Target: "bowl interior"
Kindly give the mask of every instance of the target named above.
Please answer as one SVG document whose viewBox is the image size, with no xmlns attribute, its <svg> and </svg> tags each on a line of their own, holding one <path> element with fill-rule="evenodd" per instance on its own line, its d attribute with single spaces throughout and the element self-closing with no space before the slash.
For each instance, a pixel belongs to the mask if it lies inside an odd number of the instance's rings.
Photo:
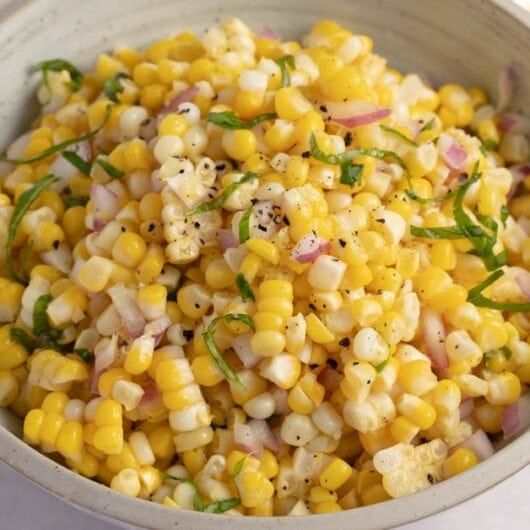
<svg viewBox="0 0 530 530">
<path fill-rule="evenodd" d="M 498 73 L 505 65 L 514 65 L 518 79 L 513 107 L 527 112 L 530 108 L 530 63 L 523 59 L 530 56 L 530 17 L 506 0 L 401 0 L 326 0 L 254 0 L 250 3 L 244 0 L 193 0 L 90 0 L 34 0 L 28 1 L 0 2 L 0 116 L 3 126 L 0 130 L 0 146 L 4 146 L 25 129 L 38 110 L 34 97 L 37 78 L 30 75 L 31 66 L 42 60 L 59 57 L 70 60 L 80 67 L 90 67 L 98 53 L 123 45 L 140 46 L 185 28 L 200 31 L 231 16 L 239 16 L 257 32 L 267 26 L 277 29 L 283 37 L 297 38 L 303 35 L 315 21 L 324 18 L 335 19 L 354 31 L 368 34 L 374 39 L 376 51 L 388 59 L 390 64 L 403 72 L 417 72 L 435 84 L 452 80 L 468 86 L 483 86 L 495 99 Z M 220 528 L 248 526 L 250 521 L 188 512 L 175 512 L 154 504 L 127 498 L 74 474 L 20 442 L 20 421 L 4 409 L 0 410 L 0 458 L 44 488 L 87 509 L 127 522 L 151 528 L 171 528 L 181 525 L 186 528 L 205 529 L 214 524 Z M 392 526 L 434 513 L 469 498 L 513 473 L 528 463 L 530 436 L 527 432 L 489 459 L 469 472 L 410 497 L 329 516 L 313 516 L 303 521 L 310 530 L 330 526 L 377 528 Z M 251 518 L 262 529 L 281 526 L 294 529 L 298 526 L 293 519 Z"/>
</svg>

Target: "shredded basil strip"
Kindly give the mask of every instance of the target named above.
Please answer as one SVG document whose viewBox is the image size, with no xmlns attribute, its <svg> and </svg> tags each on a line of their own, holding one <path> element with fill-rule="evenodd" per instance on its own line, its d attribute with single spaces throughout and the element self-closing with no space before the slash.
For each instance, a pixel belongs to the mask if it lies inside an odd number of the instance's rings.
<svg viewBox="0 0 530 530">
<path fill-rule="evenodd" d="M 490 139 L 487 139 L 482 142 L 482 147 L 487 151 L 495 151 L 497 148 L 498 143 Z"/>
<path fill-rule="evenodd" d="M 236 115 L 234 111 L 225 111 L 221 112 L 209 112 L 206 118 L 207 122 L 212 123 L 220 127 L 233 130 L 246 128 L 243 120 Z"/>
<path fill-rule="evenodd" d="M 71 164 L 75 167 L 82 173 L 89 176 L 90 174 L 91 165 L 74 152 L 70 151 L 63 151 L 60 155 L 64 158 Z"/>
<path fill-rule="evenodd" d="M 7 270 L 11 278 L 20 280 L 15 272 L 13 264 L 12 247 L 12 243 L 16 236 L 21 222 L 27 212 L 44 190 L 59 179 L 53 175 L 47 175 L 40 180 L 33 186 L 22 193 L 17 201 L 10 219 L 5 247 L 6 262 Z"/>
<path fill-rule="evenodd" d="M 492 358 L 497 352 L 501 353 L 505 358 L 506 360 L 510 360 L 513 354 L 513 353 L 508 347 L 504 346 L 503 347 L 496 349 L 491 350 L 484 352 L 483 357 L 483 361 L 484 365 L 488 370 Z"/>
<path fill-rule="evenodd" d="M 33 351 L 35 347 L 35 340 L 26 332 L 20 328 L 10 328 L 10 340 L 17 342 L 22 345 L 25 349 L 29 351 Z"/>
<path fill-rule="evenodd" d="M 508 207 L 506 205 L 502 205 L 500 211 L 500 219 L 504 226 L 506 226 L 506 222 L 510 214 Z"/>
<path fill-rule="evenodd" d="M 412 200 L 421 204 L 428 204 L 432 202 L 442 202 L 450 198 L 456 193 L 457 189 L 448 191 L 448 192 L 440 196 L 425 198 L 419 196 L 415 192 L 412 188 L 404 190 L 406 195 Z"/>
<path fill-rule="evenodd" d="M 274 119 L 277 117 L 277 113 L 264 113 L 246 122 L 236 115 L 234 111 L 225 111 L 221 112 L 212 112 L 207 115 L 207 121 L 223 128 L 232 130 L 245 129 L 250 129 L 262 122 Z"/>
<path fill-rule="evenodd" d="M 73 350 L 73 353 L 79 356 L 85 363 L 90 364 L 94 359 L 94 354 L 87 349 L 83 348 L 77 348 Z"/>
<path fill-rule="evenodd" d="M 238 292 L 241 297 L 243 302 L 250 300 L 255 301 L 255 295 L 250 285 L 242 273 L 239 273 L 236 278 L 236 285 Z"/>
<path fill-rule="evenodd" d="M 238 476 L 241 472 L 243 468 L 244 463 L 249 454 L 247 454 L 239 460 L 235 465 L 233 469 L 232 479 Z"/>
<path fill-rule="evenodd" d="M 275 113 L 266 113 L 259 115 L 254 118 L 250 120 L 246 123 L 246 129 L 250 129 L 259 124 L 265 121 L 267 121 L 272 120 L 277 118 L 277 114 Z"/>
<path fill-rule="evenodd" d="M 123 92 L 124 88 L 120 81 L 121 79 L 129 77 L 125 73 L 119 72 L 113 77 L 105 80 L 103 86 L 103 90 L 106 95 L 108 99 L 116 103 L 119 102 L 117 95 Z"/>
<path fill-rule="evenodd" d="M 110 117 L 113 105 L 109 104 L 106 108 L 102 123 L 94 130 L 75 138 L 63 142 L 53 146 L 45 150 L 40 154 L 27 159 L 11 159 L 4 157 L 0 157 L 0 161 L 8 162 L 16 165 L 29 164 L 42 160 L 58 152 L 64 151 L 67 147 L 92 138 L 106 125 Z"/>
<path fill-rule="evenodd" d="M 321 162 L 333 165 L 341 165 L 351 161 L 360 156 L 364 155 L 379 159 L 385 159 L 390 158 L 399 164 L 402 168 L 406 169 L 406 165 L 402 158 L 396 153 L 392 151 L 375 148 L 362 148 L 351 151 L 345 151 L 339 154 L 328 154 L 319 149 L 314 134 L 312 134 L 310 138 L 310 151 L 312 156 Z"/>
<path fill-rule="evenodd" d="M 347 162 L 343 164 L 342 163 L 341 168 L 340 183 L 345 185 L 354 186 L 362 183 L 362 179 L 363 165 L 359 164 L 352 164 L 349 162 Z"/>
<path fill-rule="evenodd" d="M 194 488 L 194 510 L 207 513 L 222 513 L 227 511 L 238 505 L 241 502 L 239 498 L 230 498 L 206 504 L 202 501 L 200 494 L 193 480 L 176 477 L 166 472 L 162 472 L 161 474 L 163 478 L 189 484 Z"/>
<path fill-rule="evenodd" d="M 296 68 L 294 56 L 292 55 L 286 55 L 279 58 L 274 62 L 279 66 L 281 73 L 282 77 L 281 82 L 281 88 L 285 87 L 290 86 L 291 82 L 290 69 L 294 69 Z"/>
<path fill-rule="evenodd" d="M 239 225 L 239 243 L 242 244 L 250 238 L 250 220 L 252 213 L 252 208 L 251 208 L 245 212 L 241 218 Z"/>
<path fill-rule="evenodd" d="M 70 196 L 63 199 L 65 210 L 76 206 L 82 206 L 84 207 L 88 203 L 89 197 L 84 197 Z"/>
<path fill-rule="evenodd" d="M 420 132 L 431 130 L 434 128 L 436 122 L 435 118 L 432 118 L 430 121 L 423 125 L 423 126 L 420 130 Z"/>
<path fill-rule="evenodd" d="M 96 162 L 111 178 L 116 180 L 119 179 L 125 175 L 125 172 L 117 168 L 105 159 L 98 157 L 96 160 Z"/>
<path fill-rule="evenodd" d="M 236 320 L 244 323 L 253 330 L 256 328 L 251 317 L 246 314 L 229 314 L 213 319 L 209 325 L 207 331 L 202 334 L 204 339 L 205 344 L 212 358 L 218 367 L 223 373 L 228 380 L 243 386 L 242 382 L 232 367 L 226 362 L 220 349 L 215 341 L 214 335 L 217 324 L 221 321 L 228 323 Z"/>
<path fill-rule="evenodd" d="M 401 140 L 408 145 L 415 147 L 418 147 L 418 144 L 414 141 L 405 136 L 405 135 L 398 130 L 394 128 L 384 125 L 380 125 L 380 128 L 384 131 L 397 137 Z"/>
<path fill-rule="evenodd" d="M 479 235 L 475 228 L 475 234 L 471 234 L 472 227 L 476 227 L 471 219 L 465 212 L 463 208 L 463 202 L 465 194 L 471 185 L 480 179 L 481 175 L 478 171 L 478 161 L 474 166 L 471 177 L 456 191 L 453 207 L 453 214 L 456 222 L 459 227 L 468 234 L 468 238 L 475 248 L 475 253 L 482 258 L 488 270 L 494 270 L 506 263 L 506 253 L 502 252 L 496 256 L 493 252 L 493 248 L 496 244 L 497 238 L 498 225 L 494 219 L 487 217 L 478 215 L 477 217 L 481 224 L 493 232 L 489 235 L 484 231 Z"/>
<path fill-rule="evenodd" d="M 483 232 L 480 227 L 476 226 L 469 227 L 468 232 L 464 232 L 459 226 L 425 228 L 416 226 L 410 226 L 412 236 L 433 239 L 464 239 L 468 238 L 470 233 L 476 233 L 480 236 Z"/>
<path fill-rule="evenodd" d="M 43 61 L 34 66 L 34 71 L 41 71 L 43 76 L 43 82 L 49 92 L 50 90 L 48 75 L 49 71 L 59 72 L 66 70 L 70 75 L 70 80 L 68 84 L 69 88 L 75 93 L 81 89 L 84 77 L 82 72 L 68 61 L 60 59 L 52 59 L 54 60 Z"/>
<path fill-rule="evenodd" d="M 509 303 L 498 302 L 485 297 L 482 293 L 484 290 L 504 275 L 504 271 L 500 269 L 494 272 L 485 280 L 470 290 L 469 289 L 467 300 L 478 307 L 484 307 L 501 311 L 520 312 L 530 312 L 530 302 L 526 303 Z"/>
<path fill-rule="evenodd" d="M 208 513 L 223 513 L 231 509 L 240 504 L 240 499 L 236 497 L 232 498 L 226 499 L 207 504 L 203 506 L 203 512 Z"/>
<path fill-rule="evenodd" d="M 33 333 L 37 336 L 44 334 L 49 333 L 51 329 L 46 312 L 46 309 L 53 299 L 53 298 L 50 294 L 46 294 L 39 297 L 34 304 L 33 309 Z"/>
<path fill-rule="evenodd" d="M 225 188 L 217 198 L 216 198 L 201 204 L 185 213 L 186 216 L 188 216 L 205 213 L 221 207 L 232 194 L 242 185 L 249 181 L 260 177 L 259 173 L 248 172 L 242 176 L 240 180 L 232 183 Z"/>
</svg>

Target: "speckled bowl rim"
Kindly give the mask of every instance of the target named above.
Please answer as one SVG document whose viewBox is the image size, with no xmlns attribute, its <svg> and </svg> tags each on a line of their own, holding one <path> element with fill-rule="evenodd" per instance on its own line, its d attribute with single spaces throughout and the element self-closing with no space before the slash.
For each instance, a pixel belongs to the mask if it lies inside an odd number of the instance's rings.
<svg viewBox="0 0 530 530">
<path fill-rule="evenodd" d="M 314 515 L 302 518 L 282 517 L 239 517 L 214 515 L 182 510 L 173 510 L 158 504 L 128 497 L 111 490 L 107 487 L 78 475 L 30 447 L 0 425 L 0 460 L 46 491 L 83 510 L 102 518 L 146 528 L 181 528 L 199 530 L 206 530 L 215 525 L 219 530 L 255 527 L 264 530 L 282 528 L 288 530 L 294 530 L 303 525 L 308 530 L 320 530 L 324 528 L 360 528 L 370 530 L 386 528 L 414 521 L 432 515 L 466 500 L 479 494 L 510 476 L 527 465 L 530 460 L 530 430 L 524 432 L 488 459 L 467 472 L 422 491 L 409 496 L 379 504 L 326 515 Z M 489 0 L 496 6 L 507 13 L 530 32 L 530 15 L 510 0 Z M 21 5 L 12 2 L 1 13 L 0 25 L 7 24 L 22 10 L 31 8 L 31 2 Z"/>
</svg>

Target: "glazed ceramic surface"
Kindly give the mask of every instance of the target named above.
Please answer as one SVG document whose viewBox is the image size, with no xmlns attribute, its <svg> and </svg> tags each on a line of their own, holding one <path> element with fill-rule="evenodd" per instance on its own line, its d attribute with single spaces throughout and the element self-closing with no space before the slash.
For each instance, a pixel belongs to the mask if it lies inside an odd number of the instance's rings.
<svg viewBox="0 0 530 530">
<path fill-rule="evenodd" d="M 139 46 L 185 28 L 199 31 L 230 16 L 239 16 L 256 30 L 269 26 L 278 30 L 283 37 L 301 37 L 318 18 L 333 18 L 355 31 L 370 35 L 375 41 L 376 51 L 389 59 L 390 64 L 404 72 L 418 72 L 435 84 L 448 81 L 484 87 L 495 97 L 498 71 L 507 64 L 513 64 L 519 78 L 513 107 L 530 113 L 530 16 L 508 0 L 135 0 L 29 0 L 0 3 L 0 146 L 4 146 L 26 127 L 37 109 L 33 96 L 38 79 L 29 75 L 31 66 L 41 60 L 59 57 L 70 60 L 80 67 L 89 67 L 98 54 L 120 45 Z M 528 464 L 530 452 L 530 432 L 525 432 L 489 459 L 466 473 L 410 496 L 376 505 L 328 515 L 314 515 L 303 518 L 242 518 L 172 510 L 159 505 L 127 497 L 75 474 L 20 441 L 20 420 L 0 408 L 0 459 L 48 491 L 95 514 L 148 528 L 167 529 L 206 530 L 215 526 L 218 530 L 273 529 L 294 530 L 302 525 L 306 530 L 345 529 L 378 529 L 390 527 L 430 515 L 470 498 L 507 477 Z"/>
</svg>

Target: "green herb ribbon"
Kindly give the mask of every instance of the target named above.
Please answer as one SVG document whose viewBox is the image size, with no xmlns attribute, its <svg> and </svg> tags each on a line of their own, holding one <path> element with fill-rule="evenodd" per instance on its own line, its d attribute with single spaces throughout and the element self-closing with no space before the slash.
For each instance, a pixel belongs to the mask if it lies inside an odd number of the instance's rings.
<svg viewBox="0 0 530 530">
<path fill-rule="evenodd" d="M 11 278 L 15 279 L 24 283 L 24 281 L 19 278 L 15 272 L 13 264 L 12 245 L 13 241 L 17 235 L 18 229 L 23 218 L 30 208 L 40 196 L 42 192 L 52 184 L 60 180 L 52 175 L 47 175 L 21 194 L 15 206 L 10 219 L 5 247 L 6 264 L 8 272 Z"/>
<path fill-rule="evenodd" d="M 112 179 L 117 180 L 124 176 L 125 172 L 117 168 L 105 159 L 98 157 L 95 162 L 109 175 Z"/>
<path fill-rule="evenodd" d="M 423 125 L 423 126 L 420 130 L 420 132 L 431 130 L 434 128 L 436 121 L 435 117 L 434 119 L 433 117 L 430 121 Z"/>
<path fill-rule="evenodd" d="M 286 55 L 279 58 L 274 62 L 279 66 L 281 73 L 282 78 L 281 81 L 281 86 L 282 88 L 290 86 L 291 82 L 290 69 L 294 69 L 296 68 L 294 56 L 292 55 Z"/>
<path fill-rule="evenodd" d="M 63 151 L 60 155 L 64 158 L 77 169 L 82 173 L 88 176 L 90 176 L 91 165 L 80 157 L 77 153 L 69 151 Z"/>
<path fill-rule="evenodd" d="M 328 154 L 319 149 L 314 135 L 312 132 L 310 139 L 310 151 L 312 156 L 321 162 L 333 165 L 341 165 L 345 163 L 350 162 L 357 157 L 365 155 L 371 157 L 383 160 L 388 158 L 392 159 L 403 168 L 406 169 L 406 165 L 402 158 L 396 153 L 392 151 L 375 148 L 361 148 L 350 151 L 345 151 L 339 154 Z"/>
<path fill-rule="evenodd" d="M 93 362 L 94 358 L 94 354 L 87 349 L 85 348 L 77 348 L 73 350 L 73 353 L 79 356 L 85 363 L 90 364 Z"/>
<path fill-rule="evenodd" d="M 65 210 L 76 206 L 82 206 L 84 207 L 88 203 L 89 197 L 84 197 L 70 196 L 63 199 L 64 204 Z"/>
<path fill-rule="evenodd" d="M 250 220 L 252 213 L 252 207 L 243 214 L 239 223 L 239 243 L 242 244 L 250 238 Z"/>
<path fill-rule="evenodd" d="M 124 92 L 124 87 L 119 81 L 124 78 L 129 78 L 126 74 L 122 72 L 118 72 L 111 78 L 105 80 L 103 86 L 103 91 L 106 95 L 108 99 L 116 103 L 120 102 L 117 97 L 118 94 Z"/>
<path fill-rule="evenodd" d="M 45 150 L 40 154 L 27 159 L 11 159 L 4 157 L 0 157 L 0 161 L 7 162 L 17 165 L 30 164 L 46 158 L 58 152 L 64 151 L 67 147 L 92 138 L 106 125 L 110 117 L 113 105 L 109 104 L 106 108 L 102 123 L 95 129 L 85 134 L 63 142 L 53 146 Z"/>
<path fill-rule="evenodd" d="M 233 193 L 242 185 L 261 176 L 257 173 L 249 172 L 242 176 L 240 180 L 232 183 L 225 188 L 217 198 L 216 198 L 201 204 L 185 213 L 186 216 L 190 216 L 205 213 L 220 208 Z"/>
<path fill-rule="evenodd" d="M 242 273 L 239 273 L 236 278 L 236 286 L 239 294 L 243 302 L 249 300 L 256 301 L 255 295 L 250 285 Z"/>
<path fill-rule="evenodd" d="M 240 504 L 240 498 L 233 498 L 225 499 L 205 504 L 202 500 L 199 492 L 193 480 L 176 477 L 166 472 L 162 472 L 163 478 L 189 484 L 193 487 L 194 493 L 194 510 L 197 511 L 207 513 L 223 513 L 231 509 Z"/>
<path fill-rule="evenodd" d="M 398 130 L 394 128 L 384 125 L 380 125 L 380 128 L 384 131 L 395 136 L 408 145 L 412 146 L 413 147 L 418 147 L 418 144 L 414 141 L 410 139 Z"/>
<path fill-rule="evenodd" d="M 68 85 L 73 92 L 77 92 L 81 89 L 84 77 L 82 72 L 76 67 L 67 61 L 60 59 L 52 59 L 54 60 L 43 61 L 34 66 L 34 71 L 41 71 L 43 76 L 43 82 L 47 89 L 51 92 L 49 84 L 48 73 L 52 71 L 56 72 L 67 71 L 70 75 L 70 81 Z"/>
<path fill-rule="evenodd" d="M 222 112 L 211 112 L 207 115 L 206 120 L 211 123 L 223 128 L 232 130 L 245 129 L 250 129 L 262 122 L 274 119 L 277 117 L 277 113 L 264 113 L 246 122 L 236 115 L 234 111 L 224 111 Z"/>
<path fill-rule="evenodd" d="M 234 370 L 226 361 L 214 338 L 215 331 L 217 324 L 221 321 L 228 323 L 235 321 L 241 321 L 254 331 L 255 327 L 252 317 L 246 314 L 228 314 L 223 316 L 213 319 L 209 325 L 207 331 L 202 334 L 204 341 L 209 353 L 216 364 L 228 380 L 243 386 L 242 382 Z"/>
<path fill-rule="evenodd" d="M 310 152 L 313 157 L 323 163 L 340 166 L 341 170 L 340 183 L 352 186 L 361 183 L 363 166 L 358 164 L 352 164 L 352 160 L 363 155 L 379 159 L 385 159 L 390 158 L 396 161 L 401 167 L 406 168 L 405 163 L 398 154 L 392 151 L 384 150 L 376 148 L 363 148 L 350 151 L 345 151 L 339 154 L 328 154 L 319 149 L 314 134 L 311 134 L 310 141 Z"/>
<path fill-rule="evenodd" d="M 484 290 L 504 275 L 504 271 L 500 269 L 494 272 L 485 280 L 470 290 L 469 289 L 467 300 L 478 307 L 483 307 L 502 311 L 517 312 L 530 312 L 530 302 L 526 303 L 508 303 L 498 302 L 485 297 L 482 293 Z"/>
<path fill-rule="evenodd" d="M 34 350 L 35 346 L 35 340 L 26 332 L 22 328 L 10 328 L 10 336 L 11 340 L 17 342 L 23 346 L 27 350 L 30 352 Z"/>
<path fill-rule="evenodd" d="M 362 182 L 362 175 L 364 166 L 361 164 L 352 164 L 348 162 L 341 165 L 340 183 L 353 187 L 358 184 L 360 185 Z"/>
</svg>

